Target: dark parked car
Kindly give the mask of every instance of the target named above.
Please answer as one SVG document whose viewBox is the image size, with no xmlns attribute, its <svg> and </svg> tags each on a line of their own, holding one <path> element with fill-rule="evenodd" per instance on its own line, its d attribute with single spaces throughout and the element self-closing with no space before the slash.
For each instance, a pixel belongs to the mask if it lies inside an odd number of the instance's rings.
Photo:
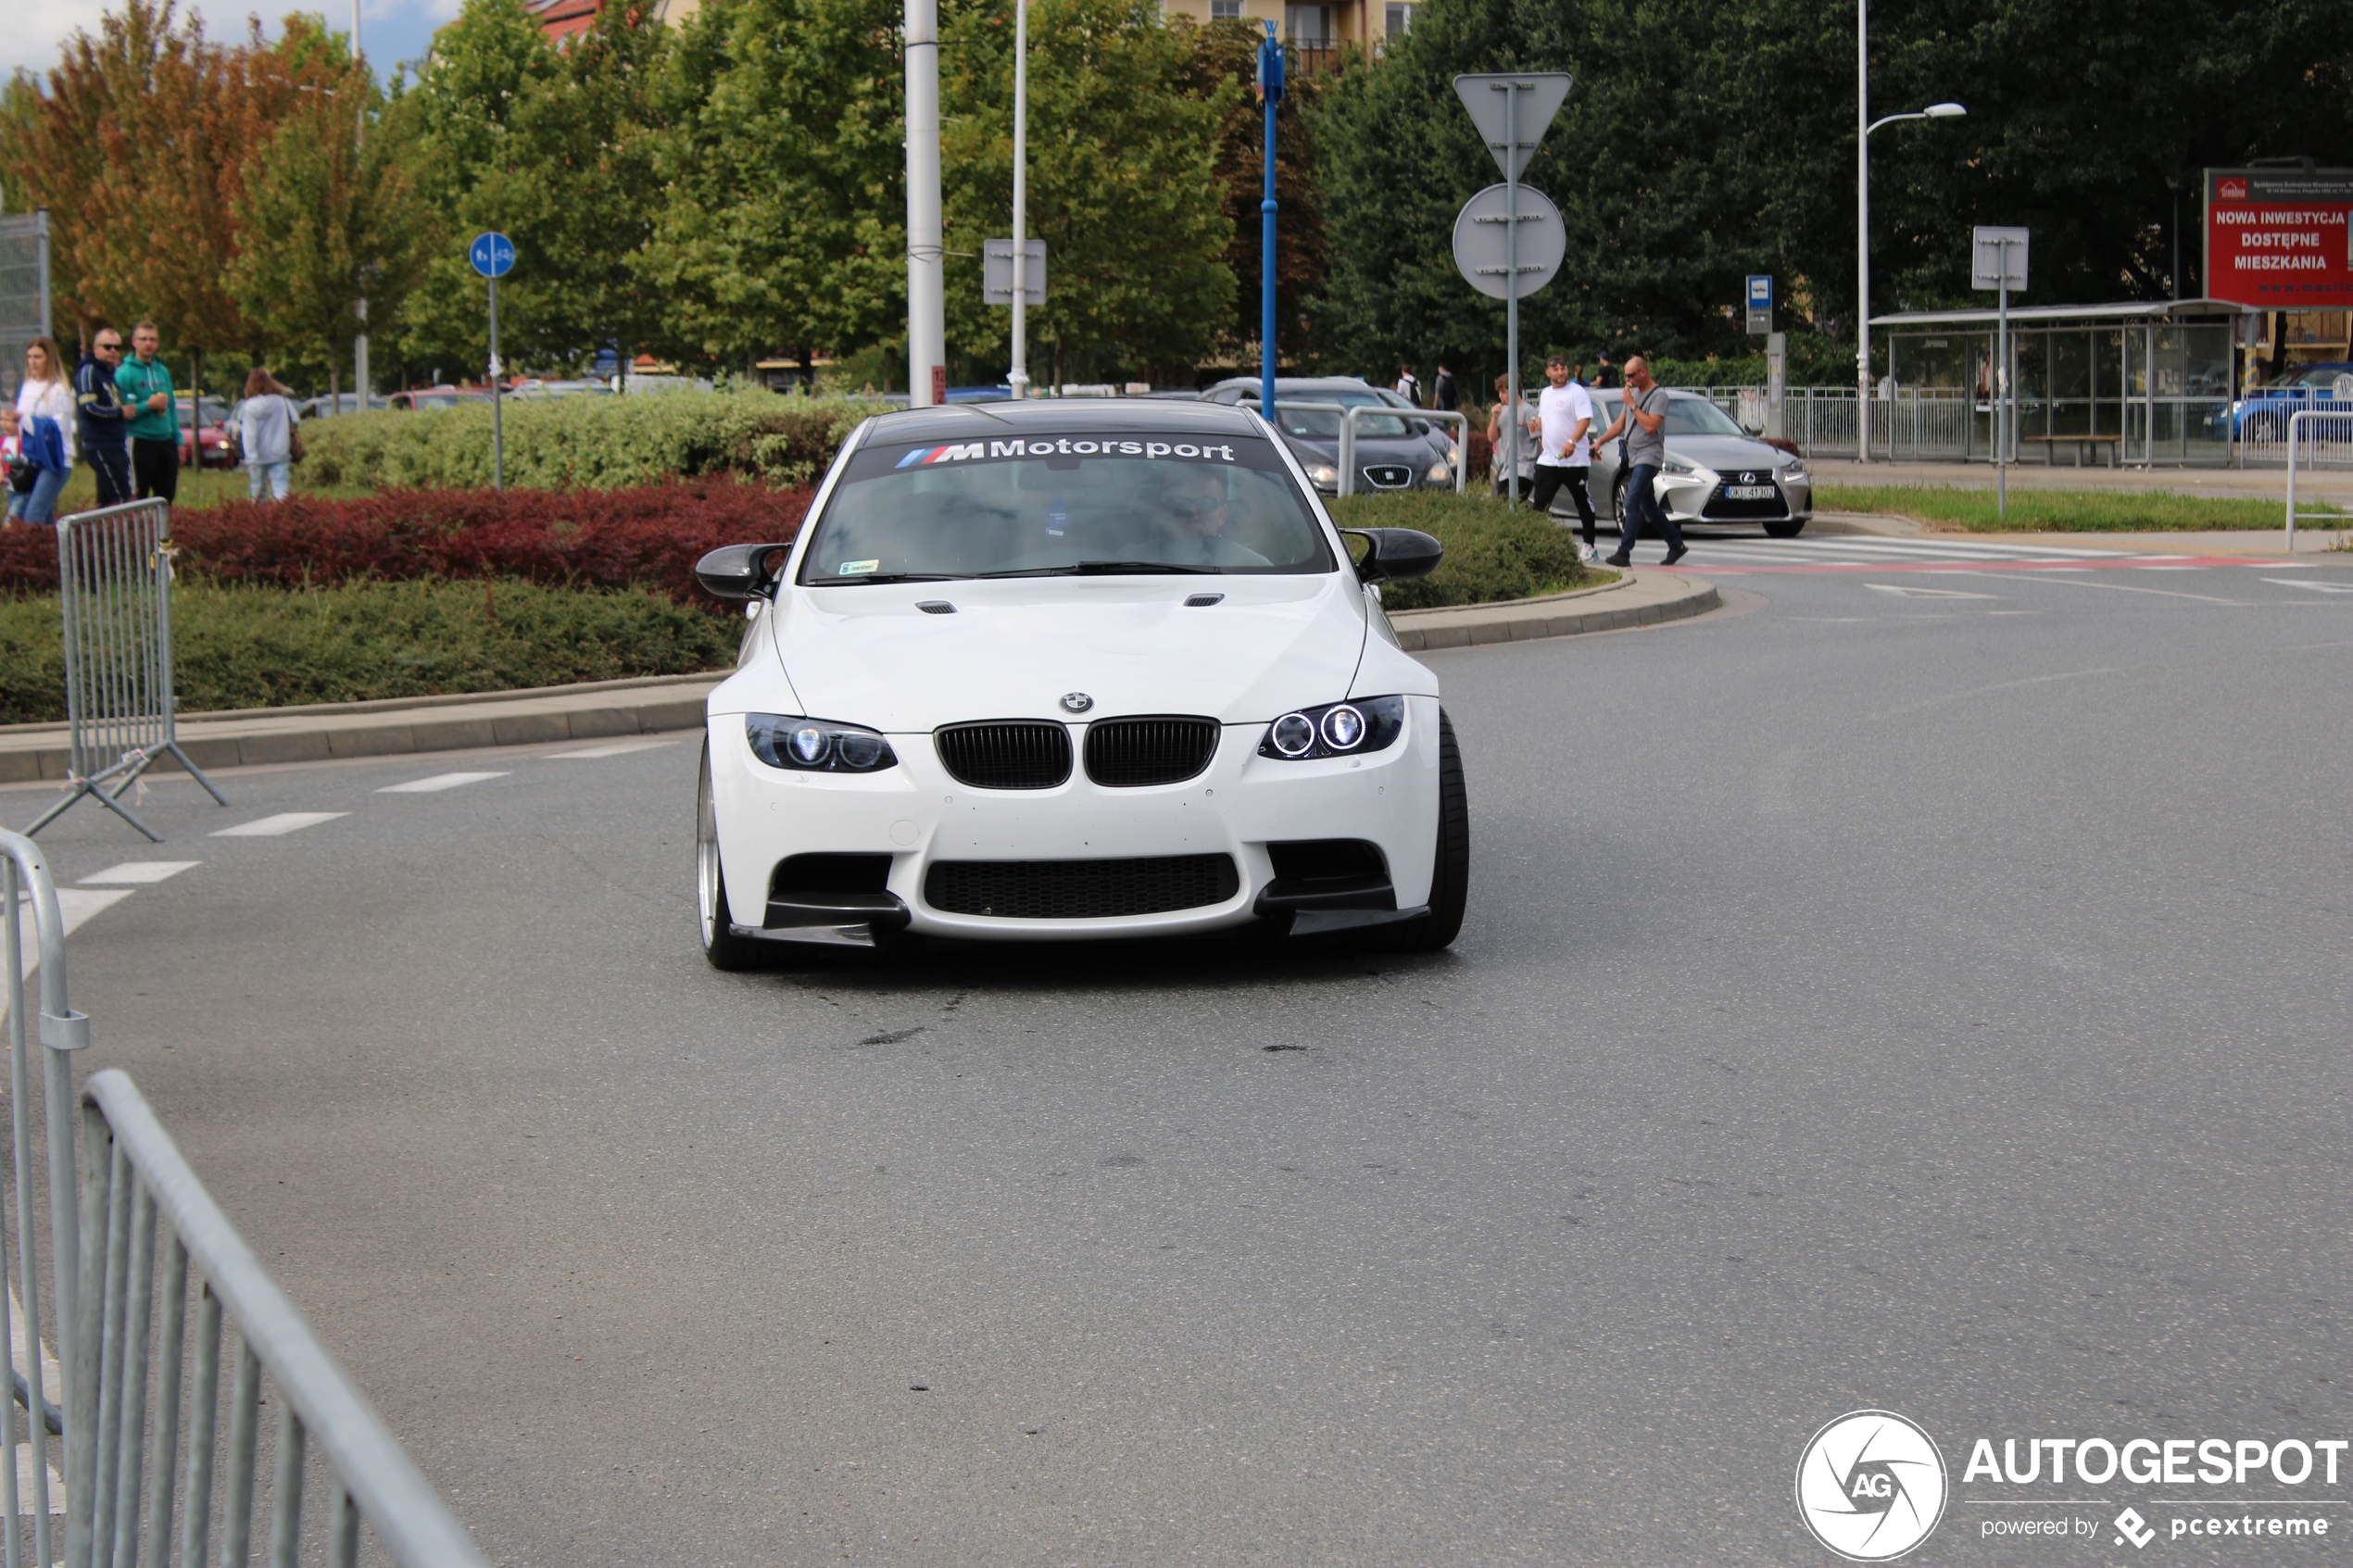
<svg viewBox="0 0 2353 1568">
<path fill-rule="evenodd" d="M 1277 380 L 1277 403 L 1296 402 L 1398 409 L 1394 416 L 1359 418 L 1355 454 L 1357 473 L 1350 489 L 1358 494 L 1392 490 L 1453 488 L 1456 456 L 1453 444 L 1438 422 L 1414 416 L 1412 406 L 1400 397 L 1353 378 L 1285 378 Z M 1338 491 L 1340 416 L 1326 412 L 1278 409 L 1278 427 L 1318 491 L 1328 495 Z M 1201 395 L 1202 400 L 1257 408 L 1261 383 L 1257 379 L 1233 378 L 1218 383 Z"/>
<path fill-rule="evenodd" d="M 2241 399 L 2229 407 L 2230 433 L 2234 439 L 2278 443 L 2285 439 L 2291 416 L 2297 412 L 2353 413 L 2353 399 L 2339 395 L 2336 384 L 2341 378 L 2353 377 L 2353 362 L 2327 362 L 2297 366 L 2275 383 L 2249 389 Z"/>
</svg>

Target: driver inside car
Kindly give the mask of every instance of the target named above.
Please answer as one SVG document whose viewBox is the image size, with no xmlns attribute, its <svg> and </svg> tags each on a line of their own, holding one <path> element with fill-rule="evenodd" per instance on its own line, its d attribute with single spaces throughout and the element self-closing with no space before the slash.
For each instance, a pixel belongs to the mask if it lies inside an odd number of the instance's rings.
<svg viewBox="0 0 2353 1568">
<path fill-rule="evenodd" d="M 1204 467 L 1184 466 L 1169 470 L 1162 502 L 1174 532 L 1163 558 L 1170 564 L 1228 567 L 1268 567 L 1268 558 L 1222 535 L 1233 519 L 1223 472 Z"/>
</svg>

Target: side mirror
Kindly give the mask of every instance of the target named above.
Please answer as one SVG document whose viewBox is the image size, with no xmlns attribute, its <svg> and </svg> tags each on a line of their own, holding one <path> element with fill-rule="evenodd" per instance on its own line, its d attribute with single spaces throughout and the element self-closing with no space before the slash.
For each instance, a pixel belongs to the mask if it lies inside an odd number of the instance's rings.
<svg viewBox="0 0 2353 1568">
<path fill-rule="evenodd" d="M 1365 539 L 1369 548 L 1356 569 L 1361 582 L 1368 583 L 1428 576 L 1440 564 L 1444 550 L 1441 540 L 1416 530 L 1398 528 L 1344 529 L 1346 533 Z"/>
<path fill-rule="evenodd" d="M 785 543 L 727 545 L 711 551 L 698 559 L 694 569 L 697 581 L 705 591 L 721 599 L 742 600 L 768 596 L 773 591 L 791 548 Z"/>
</svg>

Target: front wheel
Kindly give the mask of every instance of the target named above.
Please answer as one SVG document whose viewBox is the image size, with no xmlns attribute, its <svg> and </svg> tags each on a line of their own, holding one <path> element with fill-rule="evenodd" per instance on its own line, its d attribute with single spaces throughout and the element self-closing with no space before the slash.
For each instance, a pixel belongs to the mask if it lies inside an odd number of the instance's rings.
<svg viewBox="0 0 2353 1568">
<path fill-rule="evenodd" d="M 709 749 L 706 743 L 699 770 L 697 804 L 696 873 L 700 940 L 706 958 L 713 967 L 725 972 L 741 972 L 758 967 L 765 954 L 761 942 L 736 935 L 723 874 Z"/>
<path fill-rule="evenodd" d="M 1775 538 L 1792 538 L 1799 535 L 1806 524 L 1806 519 L 1792 519 L 1767 522 L 1763 525 L 1766 535 Z"/>
<path fill-rule="evenodd" d="M 1469 834 L 1466 790 L 1458 745 L 1449 719 L 1441 710 L 1440 717 L 1440 794 L 1435 857 L 1428 912 L 1409 922 L 1383 929 L 1380 946 L 1390 951 L 1426 952 L 1442 950 L 1457 938 L 1465 916 L 1467 896 Z"/>
</svg>

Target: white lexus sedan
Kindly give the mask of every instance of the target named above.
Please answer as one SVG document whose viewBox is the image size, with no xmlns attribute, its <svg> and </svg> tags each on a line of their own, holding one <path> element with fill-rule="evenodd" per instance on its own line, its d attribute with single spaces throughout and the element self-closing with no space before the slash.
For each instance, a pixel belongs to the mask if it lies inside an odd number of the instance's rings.
<svg viewBox="0 0 2353 1568">
<path fill-rule="evenodd" d="M 701 583 L 751 614 L 736 671 L 711 694 L 698 794 L 697 874 L 702 945 L 718 968 L 748 968 L 780 941 L 871 944 L 900 933 L 980 939 L 1071 939 L 1197 934 L 1247 927 L 1295 936 L 1337 932 L 1396 949 L 1443 948 L 1459 932 L 1467 891 L 1467 809 L 1459 756 L 1433 672 L 1403 652 L 1378 604 L 1378 581 L 1426 574 L 1439 562 L 1439 542 L 1413 530 L 1362 529 L 1356 560 L 1293 457 L 1254 412 L 1203 403 L 1050 400 L 887 413 L 858 427 L 833 463 L 794 543 L 727 546 L 697 564 Z"/>
</svg>

